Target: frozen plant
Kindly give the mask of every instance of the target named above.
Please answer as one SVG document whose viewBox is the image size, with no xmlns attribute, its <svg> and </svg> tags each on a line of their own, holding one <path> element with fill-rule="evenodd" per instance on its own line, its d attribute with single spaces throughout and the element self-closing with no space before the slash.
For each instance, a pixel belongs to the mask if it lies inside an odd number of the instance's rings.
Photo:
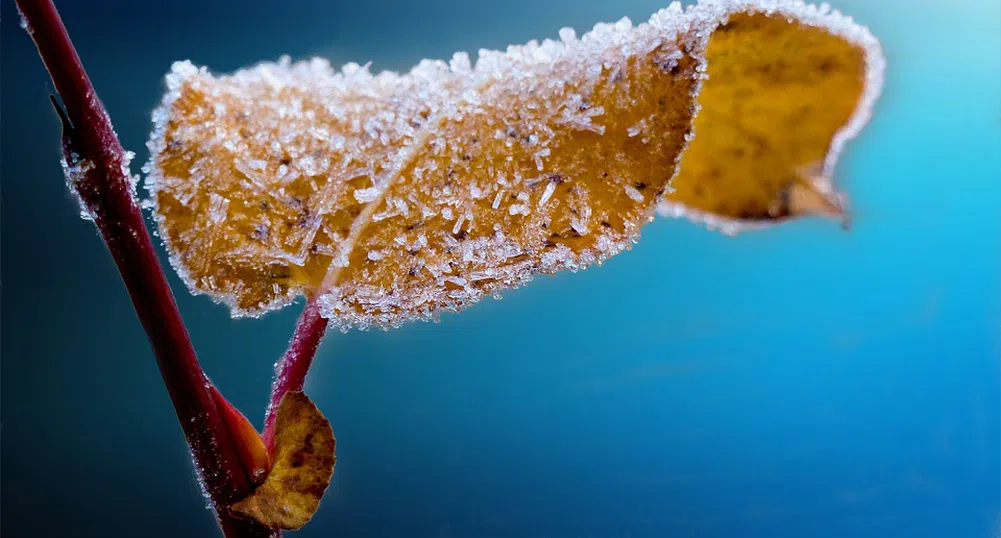
<svg viewBox="0 0 1001 538">
<path fill-rule="evenodd" d="M 425 60 L 406 74 L 371 72 L 354 63 L 335 71 L 325 60 L 267 62 L 220 77 L 188 62 L 176 62 L 167 78 L 168 93 L 154 115 L 147 178 L 152 209 L 174 266 L 193 293 L 204 293 L 227 305 L 234 316 L 260 315 L 304 296 L 307 300 L 285 355 L 278 361 L 262 434 L 221 395 L 201 369 L 145 227 L 129 164 L 134 154 L 123 150 L 51 0 L 16 0 L 62 102 L 51 99 L 62 122 L 63 165 L 68 186 L 80 201 L 82 215 L 97 226 L 122 276 L 154 352 L 206 495 L 226 537 L 274 537 L 308 523 L 333 475 L 335 440 L 329 423 L 301 389 L 326 327 L 394 327 L 412 319 L 433 319 L 530 281 L 535 275 L 582 269 L 628 249 L 655 215 L 683 216 L 730 233 L 816 214 L 847 220 L 846 200 L 833 187 L 834 166 L 842 146 L 864 126 L 882 86 L 884 61 L 878 41 L 864 28 L 827 6 L 809 6 L 797 0 L 705 0 L 685 10 L 676 2 L 637 26 L 627 19 L 597 26 L 580 37 L 571 29 L 559 30 L 560 39 L 481 52 L 475 65 L 461 52 L 449 62 Z"/>
</svg>

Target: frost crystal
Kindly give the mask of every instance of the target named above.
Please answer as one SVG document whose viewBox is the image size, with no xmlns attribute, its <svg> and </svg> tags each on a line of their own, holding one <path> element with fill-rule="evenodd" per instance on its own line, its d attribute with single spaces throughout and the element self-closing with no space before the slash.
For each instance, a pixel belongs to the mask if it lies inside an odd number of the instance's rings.
<svg viewBox="0 0 1001 538">
<path fill-rule="evenodd" d="M 624 189 L 628 197 L 633 200 L 640 203 L 644 202 L 645 198 L 643 194 L 635 187 L 631 185 L 625 185 Z"/>
<path fill-rule="evenodd" d="M 71 153 L 68 158 L 64 157 L 60 162 L 62 167 L 68 188 L 79 204 L 80 208 L 80 217 L 85 220 L 94 221 L 95 215 L 83 200 L 78 191 L 78 184 L 86 178 L 86 174 L 93 170 L 95 165 L 90 161 L 82 158 L 75 153 Z"/>
<path fill-rule="evenodd" d="M 743 12 L 791 27 L 795 23 L 838 37 L 865 54 L 864 94 L 847 125 L 834 138 L 834 153 L 862 126 L 881 83 L 882 56 L 872 35 L 840 14 L 789 0 L 707 0 L 685 11 L 677 2 L 635 27 L 628 19 L 596 26 L 580 38 L 572 29 L 560 29 L 559 40 L 510 47 L 504 52 L 481 50 L 474 66 L 466 53 L 456 53 L 449 62 L 424 60 L 407 74 L 370 73 L 367 67 L 349 63 L 336 72 L 324 59 L 293 63 L 288 58 L 217 77 L 187 62 L 176 62 L 167 78 L 169 91 L 154 116 L 148 184 L 161 231 L 175 266 L 191 288 L 230 304 L 234 315 L 253 315 L 284 305 L 300 294 L 319 291 L 324 315 L 341 328 L 397 325 L 412 318 L 429 319 L 529 281 L 535 274 L 584 268 L 628 248 L 656 210 L 699 219 L 738 223 L 750 204 L 737 189 L 719 194 L 716 208 L 703 211 L 689 192 L 708 184 L 701 174 L 677 196 L 670 185 L 693 134 L 700 92 L 707 77 L 707 50 L 713 30 Z M 816 177 L 830 177 L 831 156 Z M 681 167 L 698 171 L 712 158 Z"/>
</svg>

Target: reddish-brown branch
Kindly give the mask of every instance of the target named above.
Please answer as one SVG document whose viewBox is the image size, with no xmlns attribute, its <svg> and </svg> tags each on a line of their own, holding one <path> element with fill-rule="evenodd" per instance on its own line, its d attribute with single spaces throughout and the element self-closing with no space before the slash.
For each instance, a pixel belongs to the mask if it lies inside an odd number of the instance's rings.
<svg viewBox="0 0 1001 538">
<path fill-rule="evenodd" d="M 261 537 L 277 535 L 265 528 L 232 519 L 222 508 L 250 492 L 251 484 L 208 388 L 210 383 L 200 366 L 158 259 L 135 198 L 123 149 L 62 22 L 51 0 L 16 0 L 22 16 L 65 107 L 60 113 L 64 128 L 63 141 L 65 158 L 70 165 L 84 164 L 83 170 L 74 182 L 74 187 L 92 216 L 117 266 L 156 356 L 159 368 L 206 488 L 217 508 L 220 523 L 227 537 Z"/>
<path fill-rule="evenodd" d="M 297 322 L 294 333 L 287 350 L 281 359 L 276 363 L 271 395 L 265 417 L 265 425 L 262 437 L 269 449 L 272 447 L 275 412 L 283 396 L 289 391 L 302 390 L 304 381 L 327 326 L 327 320 L 323 318 L 314 295 L 307 303 Z"/>
</svg>

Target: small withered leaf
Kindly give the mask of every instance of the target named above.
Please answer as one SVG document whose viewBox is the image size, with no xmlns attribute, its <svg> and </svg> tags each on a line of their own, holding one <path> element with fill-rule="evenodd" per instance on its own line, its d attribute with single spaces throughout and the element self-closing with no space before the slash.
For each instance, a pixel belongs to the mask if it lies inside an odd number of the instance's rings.
<svg viewBox="0 0 1001 538">
<path fill-rule="evenodd" d="M 335 439 L 329 422 L 307 396 L 300 391 L 290 391 L 281 399 L 276 415 L 272 469 L 262 483 L 247 497 L 230 506 L 232 511 L 270 528 L 292 530 L 300 528 L 308 522 L 319 506 L 322 496 L 330 483 L 335 464 Z"/>
<path fill-rule="evenodd" d="M 475 67 L 462 52 L 448 62 L 424 61 L 407 74 L 371 73 L 354 63 L 335 73 L 325 61 L 267 63 L 218 78 L 187 63 L 175 64 L 150 146 L 153 154 L 149 184 L 161 230 L 173 262 L 190 287 L 229 304 L 234 315 L 253 315 L 282 306 L 299 295 L 318 295 L 325 316 L 340 327 L 394 326 L 411 319 L 428 319 L 529 281 L 536 274 L 581 269 L 629 248 L 655 213 L 683 216 L 734 232 L 811 214 L 844 218 L 843 201 L 832 182 L 838 152 L 866 123 L 882 83 L 883 57 L 876 38 L 842 14 L 794 0 L 705 0 L 685 11 L 676 3 L 636 27 L 627 20 L 599 25 L 580 39 L 571 29 L 560 30 L 560 40 L 481 53 Z"/>
</svg>

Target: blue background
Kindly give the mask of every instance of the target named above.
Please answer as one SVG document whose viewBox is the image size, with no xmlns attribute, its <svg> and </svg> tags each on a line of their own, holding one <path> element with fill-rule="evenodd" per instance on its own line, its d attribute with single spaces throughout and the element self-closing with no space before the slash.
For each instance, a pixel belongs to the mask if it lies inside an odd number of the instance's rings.
<svg viewBox="0 0 1001 538">
<path fill-rule="evenodd" d="M 847 148 L 837 178 L 853 200 L 856 227 L 846 234 L 833 222 L 804 221 L 731 239 L 685 222 L 662 219 L 647 227 L 639 245 L 599 268 L 547 278 L 433 324 L 413 324 L 398 330 L 333 334 L 326 340 L 306 388 L 332 421 L 338 440 L 338 470 L 317 516 L 298 536 L 445 538 L 843 537 L 997 538 L 1001 521 L 1001 4 L 994 0 L 845 1 L 834 4 L 870 27 L 884 43 L 889 64 L 885 93 L 867 130 Z M 52 87 L 8 0 L 2 10 L 2 525 L 6 538 L 215 536 L 214 521 L 200 494 L 181 435 L 150 351 L 114 268 L 91 224 L 80 221 L 58 166 L 58 125 L 45 97 Z M 643 22 L 667 0 L 511 0 L 503 2 L 362 2 L 227 0 L 211 1 L 62 0 L 58 5 L 124 144 L 145 161 L 150 112 L 160 98 L 170 61 L 187 58 L 221 72 L 288 53 L 297 58 L 323 54 L 336 63 L 373 61 L 375 69 L 406 69 L 423 57 L 448 58 L 453 51 L 498 48 L 622 17 Z M 299 307 L 257 320 L 230 320 L 225 309 L 188 294 L 171 272 L 170 278 L 205 368 L 224 393 L 259 424 L 267 399 L 272 364 L 286 346 Z"/>
</svg>

